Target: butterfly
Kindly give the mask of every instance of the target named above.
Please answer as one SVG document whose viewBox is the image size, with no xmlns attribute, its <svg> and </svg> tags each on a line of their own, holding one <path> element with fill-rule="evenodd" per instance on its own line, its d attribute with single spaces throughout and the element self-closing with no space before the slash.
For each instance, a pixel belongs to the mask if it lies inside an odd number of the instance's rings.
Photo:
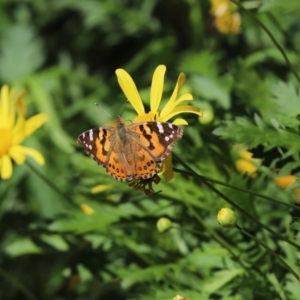
<svg viewBox="0 0 300 300">
<path fill-rule="evenodd" d="M 118 181 L 129 182 L 133 180 L 147 179 L 153 177 L 160 171 L 163 161 L 169 154 L 176 140 L 182 137 L 183 131 L 181 128 L 171 123 L 163 122 L 137 122 L 126 125 L 120 116 L 118 117 L 116 127 L 99 127 L 85 131 L 78 137 L 77 142 L 83 146 L 85 153 L 94 159 L 97 163 L 105 168 L 108 173 Z"/>
</svg>

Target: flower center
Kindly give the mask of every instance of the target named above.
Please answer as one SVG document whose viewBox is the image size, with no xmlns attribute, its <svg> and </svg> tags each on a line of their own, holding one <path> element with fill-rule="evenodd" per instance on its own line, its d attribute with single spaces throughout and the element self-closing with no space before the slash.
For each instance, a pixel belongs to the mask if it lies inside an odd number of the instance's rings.
<svg viewBox="0 0 300 300">
<path fill-rule="evenodd" d="M 0 128 L 0 157 L 7 153 L 10 148 L 11 148 L 13 140 L 13 135 L 11 130 L 7 128 Z"/>
</svg>

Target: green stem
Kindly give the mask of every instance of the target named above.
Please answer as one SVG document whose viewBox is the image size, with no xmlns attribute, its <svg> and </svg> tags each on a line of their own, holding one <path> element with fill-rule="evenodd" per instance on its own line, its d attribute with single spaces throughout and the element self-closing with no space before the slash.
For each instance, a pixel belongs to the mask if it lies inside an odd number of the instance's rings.
<svg viewBox="0 0 300 300">
<path fill-rule="evenodd" d="M 245 210 L 225 195 L 218 190 L 212 185 L 203 178 L 202 178 L 186 164 L 177 156 L 176 157 L 176 158 L 182 165 L 185 169 L 189 171 L 192 175 L 203 183 L 211 190 L 215 193 L 222 198 L 233 207 L 240 211 L 246 216 L 254 222 L 266 230 L 270 233 L 282 240 L 283 240 L 299 249 L 300 249 L 300 245 L 294 242 L 279 234 L 275 231 L 270 228 L 259 221 Z"/>
<path fill-rule="evenodd" d="M 236 225 L 236 227 L 241 233 L 254 240 L 263 247 L 273 256 L 278 260 L 285 269 L 292 273 L 297 280 L 298 282 L 299 280 L 299 276 L 285 261 L 270 248 L 269 247 L 268 245 L 259 239 L 249 233 L 238 225 Z"/>
<path fill-rule="evenodd" d="M 222 198 L 233 207 L 240 211 L 250 219 L 266 230 L 270 233 L 282 240 L 283 240 L 290 244 L 294 246 L 298 249 L 300 250 L 300 245 L 298 245 L 298 244 L 279 234 L 275 231 L 269 227 L 259 221 L 245 210 L 241 207 L 239 206 L 233 201 L 225 195 L 215 188 L 210 184 L 204 180 L 202 182 L 214 192 Z"/>
<path fill-rule="evenodd" d="M 236 258 L 242 267 L 249 271 L 249 268 L 244 264 L 239 255 L 238 256 L 232 248 L 232 246 L 225 241 L 213 230 L 208 226 L 206 226 L 205 222 L 203 222 L 202 218 L 198 216 L 197 212 L 195 210 L 192 206 L 187 203 L 186 204 L 191 212 L 197 220 L 202 227 L 206 229 L 205 230 L 209 235 L 209 236 L 225 248 L 230 253 L 232 257 Z"/>
<path fill-rule="evenodd" d="M 296 78 L 299 84 L 300 84 L 300 78 L 298 74 L 293 67 L 286 54 L 284 50 L 281 46 L 277 41 L 269 29 L 252 13 L 248 10 L 243 7 L 241 3 L 235 0 L 230 0 L 230 1 L 238 6 L 241 10 L 249 15 L 261 28 L 265 31 L 282 55 L 286 63 Z"/>
<path fill-rule="evenodd" d="M 61 190 L 54 184 L 43 174 L 29 162 L 27 160 L 26 162 L 27 166 L 42 180 L 48 185 L 59 195 L 66 199 L 67 199 L 70 204 L 78 209 L 79 209 L 78 205 L 74 203 L 74 202 L 70 196 L 65 193 Z"/>
<path fill-rule="evenodd" d="M 295 205 L 283 202 L 262 194 L 246 189 L 238 187 L 222 181 L 213 179 L 202 175 L 197 174 L 197 176 L 203 180 L 205 180 L 214 183 L 230 188 L 259 197 L 268 201 L 275 203 L 300 211 L 300 207 Z M 190 173 L 190 172 L 175 168 L 172 168 L 179 173 L 183 173 L 191 176 L 194 175 Z M 175 157 L 174 152 L 173 155 Z M 176 158 L 177 160 L 177 155 Z"/>
<path fill-rule="evenodd" d="M 33 294 L 32 294 L 30 290 L 28 290 L 26 286 L 16 278 L 9 274 L 7 272 L 0 268 L 0 276 L 1 276 L 5 279 L 10 283 L 15 286 L 18 290 L 20 290 L 22 294 L 27 298 L 25 299 L 33 300 L 37 300 Z"/>
<path fill-rule="evenodd" d="M 201 237 L 202 238 L 209 238 L 209 235 L 205 233 L 201 232 L 200 232 L 197 230 L 192 229 L 188 228 L 186 228 L 178 226 L 171 226 L 172 229 L 174 229 L 186 232 L 192 233 Z"/>
</svg>

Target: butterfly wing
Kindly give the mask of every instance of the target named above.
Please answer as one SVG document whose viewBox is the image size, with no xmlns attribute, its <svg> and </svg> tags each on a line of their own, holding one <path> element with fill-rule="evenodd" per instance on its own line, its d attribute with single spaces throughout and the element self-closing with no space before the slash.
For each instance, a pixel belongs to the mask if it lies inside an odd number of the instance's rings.
<svg viewBox="0 0 300 300">
<path fill-rule="evenodd" d="M 83 146 L 85 153 L 94 159 L 97 163 L 106 168 L 107 172 L 116 179 L 120 181 L 130 181 L 134 179 L 147 179 L 152 177 L 159 172 L 163 161 L 168 155 L 174 145 L 175 141 L 183 135 L 182 129 L 177 126 L 170 123 L 154 122 L 147 122 L 133 123 L 129 126 L 125 126 L 123 120 L 119 117 L 117 128 L 111 127 L 100 127 L 88 130 L 83 133 L 78 137 L 77 142 Z"/>
<path fill-rule="evenodd" d="M 136 143 L 131 143 L 131 140 L 127 139 L 122 142 L 117 133 L 116 128 L 112 127 L 97 127 L 84 132 L 78 137 L 77 142 L 83 146 L 85 153 L 95 160 L 100 165 L 104 167 L 109 174 L 117 180 L 122 181 L 131 181 L 134 177 L 134 171 L 132 164 L 134 165 L 135 157 L 132 153 L 136 153 L 135 150 Z"/>
<path fill-rule="evenodd" d="M 137 135 L 134 135 L 135 140 L 138 135 L 138 141 L 141 146 L 150 153 L 153 158 L 158 161 L 161 161 L 167 157 L 171 151 L 177 139 L 182 137 L 184 131 L 179 127 L 171 123 L 163 122 L 144 122 L 142 123 L 134 123 L 128 126 L 128 129 L 137 133 Z"/>
<path fill-rule="evenodd" d="M 162 162 L 169 154 L 177 139 L 182 137 L 184 131 L 179 127 L 171 123 L 155 122 L 145 122 L 141 123 L 134 123 L 128 126 L 128 135 L 131 136 L 132 143 L 134 146 L 134 161 L 132 164 L 134 169 L 135 179 L 146 179 L 152 177 L 160 171 Z"/>
<path fill-rule="evenodd" d="M 114 127 L 98 127 L 86 131 L 81 134 L 77 139 L 77 143 L 83 145 L 85 153 L 95 160 L 99 164 L 104 167 L 106 167 L 114 144 L 116 139 L 116 131 Z"/>
<path fill-rule="evenodd" d="M 129 141 L 125 143 L 123 143 L 117 136 L 115 144 L 113 144 L 108 162 L 106 166 L 106 171 L 113 177 L 117 180 L 125 182 L 125 181 L 129 181 L 133 179 L 133 170 L 130 159 L 126 159 L 126 157 L 125 153 L 128 153 L 129 149 L 131 148 L 131 144 Z M 129 158 L 130 157 L 132 157 L 132 153 L 129 153 Z"/>
</svg>

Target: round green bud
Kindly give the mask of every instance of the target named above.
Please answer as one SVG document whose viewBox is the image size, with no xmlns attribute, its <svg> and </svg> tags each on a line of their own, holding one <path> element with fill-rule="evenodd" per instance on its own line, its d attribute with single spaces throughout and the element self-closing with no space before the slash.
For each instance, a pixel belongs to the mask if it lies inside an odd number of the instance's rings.
<svg viewBox="0 0 300 300">
<path fill-rule="evenodd" d="M 163 232 L 169 230 L 172 224 L 172 223 L 170 219 L 163 217 L 158 220 L 156 226 L 157 224 L 157 228 L 159 232 Z"/>
<path fill-rule="evenodd" d="M 233 210 L 232 210 L 228 208 L 222 208 L 218 213 L 217 218 L 219 223 L 222 227 L 227 228 L 233 227 L 236 225 L 237 219 L 236 215 Z"/>
<path fill-rule="evenodd" d="M 200 123 L 206 125 L 204 124 L 209 124 L 214 118 L 214 114 L 213 110 L 209 110 L 209 109 L 206 110 L 204 109 L 201 117 L 199 117 L 199 121 Z"/>
</svg>

